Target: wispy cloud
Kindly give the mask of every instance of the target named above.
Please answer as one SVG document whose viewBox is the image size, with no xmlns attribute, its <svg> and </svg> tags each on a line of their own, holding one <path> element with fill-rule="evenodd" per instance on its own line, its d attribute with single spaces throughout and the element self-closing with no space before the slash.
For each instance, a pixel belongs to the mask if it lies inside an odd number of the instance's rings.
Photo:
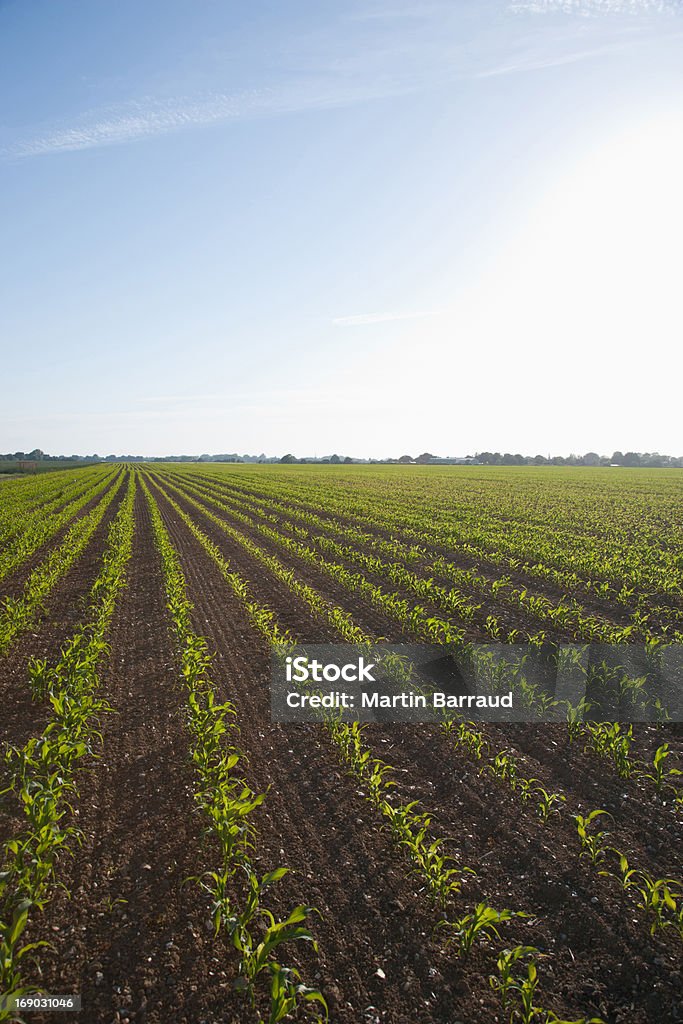
<svg viewBox="0 0 683 1024">
<path fill-rule="evenodd" d="M 573 14 L 585 17 L 592 17 L 604 15 L 615 15 L 668 14 L 683 13 L 683 9 L 680 0 L 512 0 L 508 7 L 512 12 L 540 14 L 559 13 Z"/>
<path fill-rule="evenodd" d="M 75 123 L 52 126 L 21 139 L 13 145 L 0 150 L 0 155 L 6 159 L 86 149 L 142 140 L 194 127 L 244 119 L 344 106 L 398 94 L 409 90 L 409 86 L 399 80 L 365 81 L 351 81 L 345 77 L 338 80 L 294 82 L 281 88 L 266 88 L 236 92 L 232 94 L 213 93 L 196 98 L 184 97 L 163 99 L 148 97 L 113 107 L 86 112 Z"/>
<path fill-rule="evenodd" d="M 439 311 L 427 311 L 397 312 L 379 312 L 353 315 L 334 318 L 331 322 L 336 326 L 361 326 L 390 321 L 397 321 L 424 318 L 438 315 Z"/>
</svg>

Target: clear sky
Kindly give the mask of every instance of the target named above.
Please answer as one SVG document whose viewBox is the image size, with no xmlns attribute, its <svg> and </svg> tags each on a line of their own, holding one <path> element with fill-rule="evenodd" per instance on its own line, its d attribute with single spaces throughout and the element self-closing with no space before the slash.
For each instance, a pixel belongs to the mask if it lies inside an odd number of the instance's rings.
<svg viewBox="0 0 683 1024">
<path fill-rule="evenodd" d="M 0 282 L 0 451 L 157 454 L 221 452 L 379 457 L 424 451 L 457 456 L 484 450 L 559 454 L 632 450 L 683 454 L 681 404 L 683 349 L 683 3 L 675 0 L 365 0 L 0 0 L 0 217 L 4 264 Z"/>
</svg>

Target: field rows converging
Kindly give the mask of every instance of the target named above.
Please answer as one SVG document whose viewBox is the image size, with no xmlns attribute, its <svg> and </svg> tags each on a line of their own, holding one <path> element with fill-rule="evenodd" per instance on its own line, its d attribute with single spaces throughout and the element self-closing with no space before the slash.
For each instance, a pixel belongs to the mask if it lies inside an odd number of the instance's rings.
<svg viewBox="0 0 683 1024">
<path fill-rule="evenodd" d="M 0 944 L 3 992 L 79 992 L 87 1021 L 275 1024 L 278 1020 L 440 1024 L 603 1022 L 607 1024 L 672 1024 L 683 1019 L 683 846 L 683 743 L 677 722 L 595 722 L 574 717 L 537 724 L 475 723 L 457 715 L 438 724 L 343 723 L 334 718 L 284 725 L 271 719 L 271 654 L 300 644 L 401 642 L 444 645 L 476 659 L 479 643 L 627 643 L 641 644 L 649 667 L 683 639 L 683 487 L 680 474 L 489 470 L 143 464 L 92 468 L 5 483 L 0 498 L 0 688 L 4 758 L 0 763 Z M 619 682 L 642 701 L 642 682 L 626 675 Z M 540 697 L 521 671 L 521 696 Z M 14 1020 L 13 1011 L 0 1001 L 0 1020 Z M 34 1012 L 35 1024 L 56 1019 Z"/>
</svg>

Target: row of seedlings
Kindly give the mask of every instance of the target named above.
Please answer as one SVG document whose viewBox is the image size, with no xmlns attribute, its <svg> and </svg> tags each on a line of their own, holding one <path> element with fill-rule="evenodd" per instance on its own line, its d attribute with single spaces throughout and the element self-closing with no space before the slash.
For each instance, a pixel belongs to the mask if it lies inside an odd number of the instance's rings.
<svg viewBox="0 0 683 1024">
<path fill-rule="evenodd" d="M 278 962 L 282 945 L 296 941 L 309 941 L 318 949 L 306 921 L 315 908 L 302 905 L 296 907 L 281 921 L 266 906 L 267 890 L 290 870 L 281 866 L 260 876 L 251 860 L 257 834 L 252 815 L 266 797 L 253 791 L 240 771 L 245 756 L 238 744 L 239 733 L 234 705 L 229 701 L 218 703 L 209 672 L 211 660 L 205 639 L 194 632 L 191 620 L 193 606 L 187 596 L 184 575 L 154 499 L 143 482 L 150 510 L 153 532 L 160 555 L 167 600 L 182 678 L 187 690 L 187 726 L 191 736 L 191 757 L 198 781 L 195 799 L 209 821 L 209 833 L 217 840 L 221 853 L 219 867 L 196 879 L 210 897 L 215 934 L 224 931 L 238 954 L 238 986 L 249 999 L 252 1007 L 257 1005 L 257 983 L 264 975 L 269 981 L 270 1002 L 267 1020 L 270 1024 L 283 1020 L 302 1003 L 319 1003 L 327 1016 L 327 1006 L 320 990 L 302 984 L 299 972 Z"/>
<path fill-rule="evenodd" d="M 135 478 L 131 475 L 124 500 L 110 527 L 100 572 L 90 592 L 87 619 L 63 647 L 59 660 L 52 664 L 37 659 L 29 667 L 29 680 L 34 698 L 48 702 L 52 709 L 52 717 L 40 736 L 31 738 L 23 747 L 8 746 L 4 753 L 4 786 L 0 794 L 11 813 L 18 812 L 23 825 L 3 846 L 0 879 L 0 989 L 6 998 L 0 1006 L 0 1020 L 10 1019 L 9 997 L 25 995 L 29 990 L 22 983 L 21 966 L 28 953 L 46 943 L 26 943 L 23 937 L 33 910 L 43 910 L 56 884 L 56 867 L 60 854 L 80 839 L 79 830 L 70 822 L 73 800 L 78 796 L 77 771 L 83 758 L 94 754 L 101 736 L 98 726 L 100 718 L 110 707 L 99 693 L 98 664 L 108 652 L 106 636 L 118 599 L 126 583 L 126 567 L 131 555 L 134 521 Z"/>
</svg>

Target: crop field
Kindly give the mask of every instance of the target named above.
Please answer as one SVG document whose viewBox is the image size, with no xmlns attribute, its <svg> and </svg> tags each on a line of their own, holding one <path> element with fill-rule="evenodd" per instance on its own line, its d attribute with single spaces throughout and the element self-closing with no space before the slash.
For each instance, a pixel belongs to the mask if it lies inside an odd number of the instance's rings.
<svg viewBox="0 0 683 1024">
<path fill-rule="evenodd" d="M 31 1001 L 36 993 L 81 994 L 81 1014 L 0 1008 L 0 1020 L 216 1024 L 328 1020 L 348 1024 L 543 1024 L 600 1020 L 608 1024 L 672 1024 L 683 1020 L 683 734 L 662 712 L 651 722 L 596 722 L 572 709 L 554 723 L 478 723 L 456 715 L 438 724 L 316 722 L 277 725 L 271 718 L 270 687 L 272 645 L 385 642 L 444 645 L 463 650 L 479 644 L 638 644 L 649 667 L 683 643 L 683 470 L 383 466 L 103 465 L 6 481 L 0 490 L 0 992 Z M 640 700 L 643 679 L 622 678 L 619 685 Z"/>
</svg>

